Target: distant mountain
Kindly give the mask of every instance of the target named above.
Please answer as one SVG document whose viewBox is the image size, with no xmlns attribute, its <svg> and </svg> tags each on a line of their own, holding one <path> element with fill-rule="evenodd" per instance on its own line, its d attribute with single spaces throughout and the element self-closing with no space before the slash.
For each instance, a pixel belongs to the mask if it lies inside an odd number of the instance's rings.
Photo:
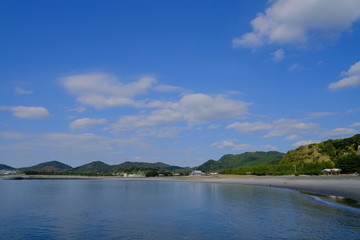
<svg viewBox="0 0 360 240">
<path fill-rule="evenodd" d="M 216 171 L 224 169 L 236 168 L 244 166 L 255 166 L 269 164 L 276 164 L 280 162 L 284 155 L 284 153 L 273 151 L 268 152 L 248 152 L 240 154 L 229 154 L 225 155 L 218 160 L 209 160 L 203 164 L 197 167 L 196 169 L 206 172 L 212 171 Z"/>
<path fill-rule="evenodd" d="M 333 140 L 332 139 L 319 143 L 302 146 L 294 150 L 288 151 L 281 162 L 282 163 L 296 163 L 301 162 L 305 163 L 320 162 L 330 162 L 334 164 L 337 157 L 338 157 L 350 154 L 355 154 L 360 155 L 360 134 L 357 134 L 352 137 L 348 138 Z"/>
<path fill-rule="evenodd" d="M 100 161 L 96 161 L 74 168 L 66 164 L 62 163 L 58 161 L 51 161 L 49 162 L 45 162 L 34 166 L 28 167 L 19 168 L 18 170 L 23 171 L 51 172 L 87 173 L 108 174 L 119 172 L 151 171 L 171 171 L 180 170 L 184 168 L 176 166 L 169 165 L 161 162 L 154 163 L 140 162 L 126 162 L 116 165 L 109 165 L 105 163 Z M 0 171 L 2 166 L 9 168 L 12 167 L 0 164 Z"/>
<path fill-rule="evenodd" d="M 15 168 L 9 166 L 4 164 L 0 164 L 0 170 L 15 170 Z"/>
<path fill-rule="evenodd" d="M 182 169 L 181 167 L 169 165 L 161 162 L 154 163 L 140 162 L 130 162 L 128 161 L 114 166 L 115 170 L 119 171 L 129 169 L 139 169 L 137 170 L 146 169 L 159 169 L 171 171 Z"/>
<path fill-rule="evenodd" d="M 112 173 L 114 169 L 114 166 L 112 166 L 100 161 L 95 161 L 72 169 L 72 172 L 80 172 L 84 173 L 88 172 L 95 173 Z"/>
<path fill-rule="evenodd" d="M 72 169 L 72 167 L 66 164 L 62 163 L 58 161 L 48 161 L 50 162 L 46 162 L 38 164 L 34 166 L 22 168 L 19 168 L 19 170 L 24 171 L 35 171 L 52 172 L 61 172 L 68 171 Z"/>
</svg>

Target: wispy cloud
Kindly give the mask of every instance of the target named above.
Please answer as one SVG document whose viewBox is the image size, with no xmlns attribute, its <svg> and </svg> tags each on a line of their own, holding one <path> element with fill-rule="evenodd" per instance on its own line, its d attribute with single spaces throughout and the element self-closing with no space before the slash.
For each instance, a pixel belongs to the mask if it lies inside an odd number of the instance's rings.
<svg viewBox="0 0 360 240">
<path fill-rule="evenodd" d="M 318 143 L 322 141 L 319 140 L 303 140 L 299 141 L 293 144 L 294 147 L 297 147 L 309 145 L 314 143 Z"/>
<path fill-rule="evenodd" d="M 31 90 L 27 90 L 20 87 L 16 87 L 15 89 L 16 93 L 20 94 L 21 95 L 28 95 L 33 93 Z"/>
<path fill-rule="evenodd" d="M 285 57 L 285 51 L 283 49 L 280 49 L 276 50 L 276 51 L 272 53 L 273 59 L 274 61 L 278 63 L 278 62 L 282 61 Z"/>
<path fill-rule="evenodd" d="M 265 130 L 268 130 L 272 128 L 272 125 L 266 123 L 260 122 L 245 122 L 243 123 L 237 122 L 235 123 L 230 124 L 225 128 L 230 129 L 234 129 L 239 133 L 248 133 Z"/>
<path fill-rule="evenodd" d="M 179 92 L 184 91 L 184 89 L 180 87 L 176 86 L 166 85 L 159 85 L 154 88 L 156 91 L 165 92 Z"/>
<path fill-rule="evenodd" d="M 358 123 L 355 123 L 349 126 L 352 127 L 354 128 L 355 127 L 360 127 L 360 122 L 356 122 Z"/>
<path fill-rule="evenodd" d="M 305 67 L 297 63 L 293 63 L 288 69 L 290 71 L 299 71 L 310 70 L 310 68 Z"/>
<path fill-rule="evenodd" d="M 96 125 L 102 125 L 107 123 L 107 120 L 105 119 L 99 119 L 81 118 L 83 119 L 78 119 L 71 122 L 70 127 L 72 130 L 83 129 L 87 129 L 92 127 Z"/>
<path fill-rule="evenodd" d="M 75 112 L 80 113 L 84 112 L 88 109 L 82 106 L 79 107 L 67 107 L 67 110 L 71 112 Z"/>
<path fill-rule="evenodd" d="M 349 70 L 345 72 L 342 72 L 342 75 L 346 76 L 348 76 L 336 82 L 329 84 L 328 88 L 333 91 L 339 90 L 344 88 L 348 88 L 355 87 L 359 85 L 360 85 L 360 61 L 351 66 Z"/>
<path fill-rule="evenodd" d="M 310 113 L 309 116 L 311 118 L 318 118 L 331 116 L 337 114 L 336 112 L 312 112 L 314 113 Z"/>
<path fill-rule="evenodd" d="M 7 110 L 12 112 L 15 117 L 26 119 L 44 119 L 51 118 L 52 116 L 45 107 L 30 107 L 22 106 L 10 107 L 6 107 L 2 106 L 1 108 L 0 106 L 0 110 Z"/>
<path fill-rule="evenodd" d="M 229 149 L 237 151 L 248 151 L 256 149 L 257 150 L 262 150 L 273 151 L 277 150 L 277 147 L 275 146 L 269 145 L 255 146 L 251 144 L 240 144 L 236 143 L 236 140 L 221 140 L 223 141 L 216 142 L 210 145 L 214 148 L 221 149 Z"/>
<path fill-rule="evenodd" d="M 290 141 L 295 140 L 299 138 L 300 138 L 300 136 L 295 134 L 291 135 L 285 138 L 285 140 Z"/>
<path fill-rule="evenodd" d="M 13 139 L 18 140 L 26 138 L 26 135 L 22 133 L 16 132 L 12 132 L 6 131 L 8 132 L 0 132 L 0 137 L 6 139 Z"/>
<path fill-rule="evenodd" d="M 350 137 L 355 134 L 359 133 L 359 132 L 351 128 L 337 128 L 330 131 L 322 133 L 322 137 L 327 138 L 335 138 Z"/>
<path fill-rule="evenodd" d="M 287 135 L 292 134 L 290 135 L 297 134 L 302 134 L 307 133 L 314 130 L 318 127 L 318 124 L 314 123 L 312 123 L 302 122 L 296 119 L 280 119 L 273 122 L 273 128 L 263 137 L 268 138 Z"/>
</svg>

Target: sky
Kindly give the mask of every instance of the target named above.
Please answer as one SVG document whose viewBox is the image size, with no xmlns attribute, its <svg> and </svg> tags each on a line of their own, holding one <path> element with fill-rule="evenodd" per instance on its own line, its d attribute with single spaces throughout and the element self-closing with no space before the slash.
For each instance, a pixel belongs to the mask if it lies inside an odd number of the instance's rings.
<svg viewBox="0 0 360 240">
<path fill-rule="evenodd" d="M 350 137 L 360 132 L 360 1 L 356 0 L 241 0 L 155 0 L 151 1 L 143 0 L 66 0 L 58 1 L 36 0 L 2 0 L 0 10 L 0 163 L 15 167 L 31 166 L 43 162 L 57 160 L 75 167 L 94 161 L 101 161 L 113 165 L 127 161 L 160 162 L 180 166 L 198 166 L 210 159 L 218 160 L 223 155 L 259 151 L 279 151 L 285 153 L 300 146 L 331 139 Z"/>
</svg>

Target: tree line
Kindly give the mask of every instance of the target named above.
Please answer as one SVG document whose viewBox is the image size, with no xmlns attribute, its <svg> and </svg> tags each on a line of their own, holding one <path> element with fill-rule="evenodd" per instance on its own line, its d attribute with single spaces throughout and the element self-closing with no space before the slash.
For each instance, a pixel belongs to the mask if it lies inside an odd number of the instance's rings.
<svg viewBox="0 0 360 240">
<path fill-rule="evenodd" d="M 334 161 L 334 163 L 330 162 L 322 162 L 306 163 L 302 162 L 281 164 L 272 165 L 250 166 L 245 166 L 237 168 L 220 170 L 219 173 L 222 174 L 227 174 L 244 175 L 248 174 L 261 176 L 262 175 L 276 176 L 277 175 L 293 175 L 291 174 L 300 175 L 318 175 L 322 174 L 322 170 L 336 167 L 342 170 L 341 173 L 347 174 L 354 173 L 360 173 L 360 156 L 353 153 L 337 157 Z"/>
</svg>

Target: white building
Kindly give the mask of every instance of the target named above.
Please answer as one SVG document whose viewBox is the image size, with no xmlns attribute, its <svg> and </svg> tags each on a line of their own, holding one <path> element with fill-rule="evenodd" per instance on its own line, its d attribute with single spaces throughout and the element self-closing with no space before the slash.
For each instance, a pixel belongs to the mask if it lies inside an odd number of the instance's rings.
<svg viewBox="0 0 360 240">
<path fill-rule="evenodd" d="M 191 172 L 190 175 L 195 176 L 201 176 L 206 174 L 204 173 L 203 172 L 198 170 L 197 170 L 195 170 Z"/>
<path fill-rule="evenodd" d="M 334 168 L 332 169 L 323 169 L 322 171 L 325 175 L 325 173 L 329 175 L 330 174 L 332 175 L 333 174 L 337 175 L 340 174 L 341 170 L 342 171 L 341 169 Z"/>
</svg>

